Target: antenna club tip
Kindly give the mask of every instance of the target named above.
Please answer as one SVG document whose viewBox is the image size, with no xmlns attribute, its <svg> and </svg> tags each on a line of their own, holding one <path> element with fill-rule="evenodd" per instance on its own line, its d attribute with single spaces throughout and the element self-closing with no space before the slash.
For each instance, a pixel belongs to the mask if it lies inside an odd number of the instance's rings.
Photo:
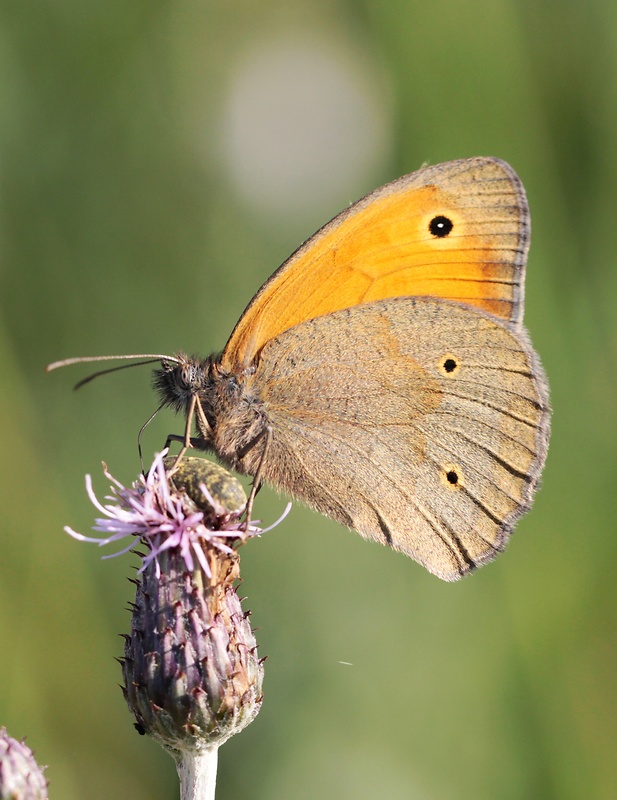
<svg viewBox="0 0 617 800">
<path fill-rule="evenodd" d="M 64 362 L 62 361 L 56 361 L 46 365 L 44 369 L 45 372 L 50 372 L 58 368 L 59 367 L 63 366 Z"/>
</svg>

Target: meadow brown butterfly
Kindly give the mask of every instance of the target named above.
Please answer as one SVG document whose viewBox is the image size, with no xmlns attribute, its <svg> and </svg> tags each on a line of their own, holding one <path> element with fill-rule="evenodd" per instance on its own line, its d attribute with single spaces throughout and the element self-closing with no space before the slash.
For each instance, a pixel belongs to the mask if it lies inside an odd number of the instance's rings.
<svg viewBox="0 0 617 800">
<path fill-rule="evenodd" d="M 199 436 L 190 443 L 215 453 L 225 465 L 275 486 L 366 537 L 405 553 L 444 580 L 455 580 L 501 553 L 516 521 L 529 508 L 547 453 L 550 414 L 547 382 L 523 325 L 524 278 L 531 226 L 523 185 L 509 165 L 496 158 L 469 158 L 424 168 L 376 190 L 342 212 L 307 241 L 264 284 L 245 310 L 221 355 L 202 359 L 181 355 L 165 360 L 153 375 L 163 402 L 195 419 Z"/>
</svg>

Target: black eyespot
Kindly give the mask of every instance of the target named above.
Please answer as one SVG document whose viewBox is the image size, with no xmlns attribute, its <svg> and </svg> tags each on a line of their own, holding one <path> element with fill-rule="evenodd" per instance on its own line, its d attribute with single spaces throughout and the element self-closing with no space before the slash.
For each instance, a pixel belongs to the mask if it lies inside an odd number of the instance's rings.
<svg viewBox="0 0 617 800">
<path fill-rule="evenodd" d="M 445 376 L 452 379 L 457 373 L 460 368 L 460 363 L 457 356 L 452 353 L 442 353 L 436 365 L 438 370 Z"/>
<path fill-rule="evenodd" d="M 464 475 L 460 464 L 454 463 L 446 463 L 441 465 L 440 477 L 443 485 L 447 487 L 450 491 L 454 490 L 459 491 L 464 484 Z"/>
<path fill-rule="evenodd" d="M 456 361 L 452 358 L 448 358 L 444 360 L 443 366 L 444 370 L 448 373 L 452 372 L 456 369 L 457 365 Z"/>
<path fill-rule="evenodd" d="M 443 238 L 449 235 L 453 228 L 453 222 L 447 217 L 442 215 L 438 215 L 431 220 L 429 224 L 429 230 L 432 235 L 438 238 Z"/>
</svg>

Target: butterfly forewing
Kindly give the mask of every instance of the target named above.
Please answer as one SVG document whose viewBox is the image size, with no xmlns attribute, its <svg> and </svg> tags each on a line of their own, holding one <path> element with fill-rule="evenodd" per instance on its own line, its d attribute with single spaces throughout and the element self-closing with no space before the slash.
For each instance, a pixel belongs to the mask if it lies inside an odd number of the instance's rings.
<svg viewBox="0 0 617 800">
<path fill-rule="evenodd" d="M 366 302 L 400 296 L 433 296 L 461 301 L 518 324 L 522 320 L 524 273 L 529 240 L 529 214 L 524 189 L 512 169 L 502 160 L 490 158 L 473 158 L 427 167 L 376 190 L 342 212 L 298 249 L 261 288 L 239 321 L 223 353 L 222 365 L 228 369 L 248 367 L 264 344 L 292 326 L 329 313 Z"/>
</svg>

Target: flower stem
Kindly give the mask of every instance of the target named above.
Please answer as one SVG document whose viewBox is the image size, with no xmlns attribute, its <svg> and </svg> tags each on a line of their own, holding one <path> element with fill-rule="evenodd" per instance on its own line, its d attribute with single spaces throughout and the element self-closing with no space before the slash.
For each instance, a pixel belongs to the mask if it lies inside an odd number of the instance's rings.
<svg viewBox="0 0 617 800">
<path fill-rule="evenodd" d="M 191 751 L 180 752 L 176 757 L 176 765 L 180 783 L 180 800 L 214 800 L 215 796 L 218 755 L 218 746 L 208 747 L 197 752 Z"/>
</svg>

